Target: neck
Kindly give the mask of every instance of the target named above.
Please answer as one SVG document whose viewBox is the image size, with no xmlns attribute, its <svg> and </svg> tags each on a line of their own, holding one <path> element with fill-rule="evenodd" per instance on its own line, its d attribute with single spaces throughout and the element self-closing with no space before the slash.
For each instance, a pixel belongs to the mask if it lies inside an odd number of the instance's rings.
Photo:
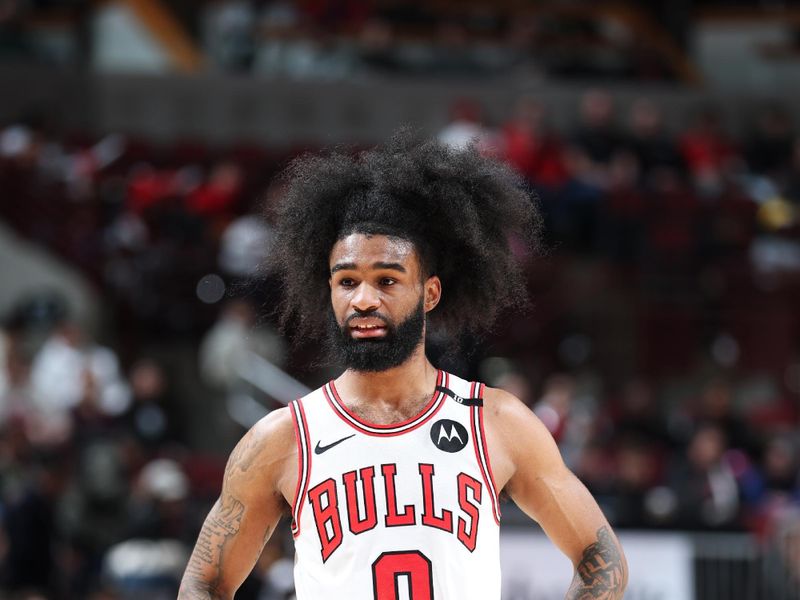
<svg viewBox="0 0 800 600">
<path fill-rule="evenodd" d="M 436 383 L 437 369 L 430 363 L 425 355 L 424 342 L 419 345 L 408 359 L 399 366 L 381 372 L 365 372 L 348 369 L 335 382 L 343 397 L 354 403 L 366 402 L 374 406 L 390 406 L 398 409 L 418 403 L 421 398 L 432 396 Z"/>
</svg>

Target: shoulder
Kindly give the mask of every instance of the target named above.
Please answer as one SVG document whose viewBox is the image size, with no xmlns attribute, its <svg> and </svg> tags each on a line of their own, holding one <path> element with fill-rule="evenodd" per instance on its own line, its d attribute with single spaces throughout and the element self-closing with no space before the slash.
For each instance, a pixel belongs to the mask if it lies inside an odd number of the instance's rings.
<svg viewBox="0 0 800 600">
<path fill-rule="evenodd" d="M 287 406 L 274 410 L 257 422 L 243 437 L 239 444 L 244 443 L 245 450 L 257 456 L 265 455 L 265 457 L 283 454 L 283 451 L 293 451 L 295 447 L 295 426 L 290 407 Z"/>
<path fill-rule="evenodd" d="M 294 426 L 290 407 L 286 406 L 272 411 L 267 415 L 258 421 L 250 430 L 248 434 L 253 436 L 254 439 L 264 442 L 275 442 L 285 438 L 293 440 L 294 432 Z"/>
<path fill-rule="evenodd" d="M 519 411 L 530 411 L 526 405 L 514 395 L 501 389 L 485 386 L 483 394 L 484 402 L 484 406 L 487 412 L 497 416 L 504 417 L 508 416 Z"/>
<path fill-rule="evenodd" d="M 293 472 L 296 449 L 293 419 L 289 407 L 284 407 L 273 411 L 256 423 L 239 441 L 229 456 L 226 468 L 226 477 L 267 484 L 268 489 L 279 490 L 283 479 Z"/>
<path fill-rule="evenodd" d="M 487 421 L 505 428 L 530 427 L 544 426 L 530 408 L 514 395 L 504 390 L 486 386 L 483 394 L 484 402 L 484 414 Z"/>
<path fill-rule="evenodd" d="M 515 396 L 503 390 L 486 386 L 484 393 L 484 417 L 487 429 L 491 430 L 493 435 L 511 456 L 523 458 L 527 461 L 533 456 L 549 459 L 558 456 L 558 452 L 550 432 L 528 406 Z"/>
</svg>

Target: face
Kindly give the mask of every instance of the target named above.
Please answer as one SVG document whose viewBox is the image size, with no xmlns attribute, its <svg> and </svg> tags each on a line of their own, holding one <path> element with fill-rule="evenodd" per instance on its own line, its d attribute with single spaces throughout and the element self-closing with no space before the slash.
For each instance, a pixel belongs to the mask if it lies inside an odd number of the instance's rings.
<svg viewBox="0 0 800 600">
<path fill-rule="evenodd" d="M 405 362 L 424 341 L 425 315 L 437 305 L 441 294 L 441 285 L 437 276 L 423 278 L 420 262 L 413 244 L 406 240 L 387 236 L 354 233 L 338 241 L 332 249 L 329 260 L 332 315 L 329 339 L 331 352 L 349 368 L 360 371 L 383 371 L 400 365 Z"/>
</svg>

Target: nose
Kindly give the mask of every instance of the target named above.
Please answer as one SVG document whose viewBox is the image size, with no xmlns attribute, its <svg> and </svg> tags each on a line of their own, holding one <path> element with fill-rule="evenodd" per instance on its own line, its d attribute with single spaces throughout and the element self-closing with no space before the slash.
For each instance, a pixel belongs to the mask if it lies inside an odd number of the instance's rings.
<svg viewBox="0 0 800 600">
<path fill-rule="evenodd" d="M 358 287 L 353 296 L 351 302 L 352 307 L 359 312 L 370 312 L 376 310 L 380 304 L 380 298 L 377 290 L 372 286 L 365 282 L 362 282 Z"/>
</svg>

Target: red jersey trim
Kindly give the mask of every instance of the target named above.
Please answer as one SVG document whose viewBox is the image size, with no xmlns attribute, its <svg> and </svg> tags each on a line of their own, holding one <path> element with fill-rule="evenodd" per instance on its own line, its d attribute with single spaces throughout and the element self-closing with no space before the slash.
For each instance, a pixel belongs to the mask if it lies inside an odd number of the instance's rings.
<svg viewBox="0 0 800 600">
<path fill-rule="evenodd" d="M 297 537 L 300 533 L 300 519 L 311 471 L 311 454 L 310 439 L 304 410 L 301 400 L 299 399 L 290 403 L 291 413 L 295 431 L 295 436 L 298 452 L 298 476 L 292 508 L 292 522 L 291 526 L 292 536 Z"/>
<path fill-rule="evenodd" d="M 346 423 L 358 431 L 373 436 L 394 436 L 413 431 L 427 422 L 445 405 L 445 395 L 435 390 L 430 400 L 418 414 L 400 423 L 387 425 L 371 423 L 362 419 L 350 411 L 341 399 L 332 379 L 323 389 L 324 395 L 334 412 L 338 416 Z M 442 386 L 447 387 L 449 380 L 449 375 L 441 370 L 437 370 L 436 387 Z"/>
<path fill-rule="evenodd" d="M 500 507 L 498 498 L 497 489 L 491 467 L 488 450 L 485 439 L 485 432 L 483 420 L 483 406 L 473 406 L 471 413 L 471 426 L 473 438 L 473 445 L 480 470 L 485 483 L 489 491 L 492 505 L 492 511 L 495 521 L 499 526 L 501 517 Z M 482 399 L 485 387 L 482 383 L 478 385 L 478 397 Z M 475 391 L 476 383 L 472 382 L 470 390 L 470 396 L 475 398 Z"/>
</svg>

